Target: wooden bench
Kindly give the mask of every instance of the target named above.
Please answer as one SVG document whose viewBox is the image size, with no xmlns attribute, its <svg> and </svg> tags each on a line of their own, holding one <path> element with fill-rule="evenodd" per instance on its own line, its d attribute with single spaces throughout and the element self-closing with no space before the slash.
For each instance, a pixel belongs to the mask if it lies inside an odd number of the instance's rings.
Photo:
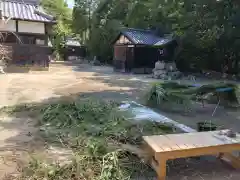
<svg viewBox="0 0 240 180">
<path fill-rule="evenodd" d="M 158 180 L 165 180 L 166 174 L 166 164 L 167 160 L 181 158 L 191 157 L 205 155 L 220 155 L 221 158 L 226 157 L 231 160 L 231 164 L 236 168 L 240 168 L 240 161 L 239 157 L 236 157 L 231 154 L 234 151 L 240 151 L 240 134 L 237 134 L 237 137 L 233 138 L 230 138 L 224 135 L 219 134 L 220 131 L 213 131 L 211 132 L 200 132 L 181 134 L 160 135 L 154 136 L 143 136 L 146 146 L 147 150 L 151 158 L 151 164 L 157 173 L 158 177 Z"/>
</svg>

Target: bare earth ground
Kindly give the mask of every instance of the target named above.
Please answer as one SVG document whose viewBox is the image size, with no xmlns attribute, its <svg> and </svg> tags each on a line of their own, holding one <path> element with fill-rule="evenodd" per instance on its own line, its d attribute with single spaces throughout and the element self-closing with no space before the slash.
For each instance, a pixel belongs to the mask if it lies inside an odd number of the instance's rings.
<svg viewBox="0 0 240 180">
<path fill-rule="evenodd" d="M 145 91 L 149 89 L 151 82 L 156 81 L 141 75 L 130 75 L 114 73 L 110 67 L 93 67 L 89 65 L 76 65 L 68 63 L 55 63 L 51 65 L 50 71 L 44 72 L 31 72 L 27 74 L 22 73 L 8 74 L 0 75 L 0 106 L 13 105 L 28 102 L 40 102 L 46 99 L 62 96 L 73 96 L 77 95 L 86 96 L 93 96 L 107 99 L 124 100 L 133 100 L 140 101 Z M 16 171 L 18 160 L 27 158 L 29 152 L 43 152 L 44 148 L 44 143 L 33 134 L 37 131 L 32 120 L 24 118 L 0 117 L 0 180 L 6 174 L 14 174 Z M 185 162 L 170 167 L 169 180 L 196 180 L 204 179 L 209 180 L 223 180 L 227 179 L 240 180 L 240 173 L 228 166 L 219 162 L 202 159 L 199 163 L 192 162 L 187 163 L 187 168 Z M 240 113 L 236 111 L 219 108 L 215 116 L 211 118 L 211 113 L 215 107 L 207 106 L 204 108 L 200 109 L 193 113 L 187 115 L 176 113 L 165 112 L 164 114 L 177 121 L 196 128 L 196 123 L 200 121 L 211 120 L 222 126 L 229 128 L 234 128 L 239 131 L 240 129 Z M 56 157 L 64 156 L 64 153 L 50 149 L 47 153 L 53 153 Z"/>
</svg>

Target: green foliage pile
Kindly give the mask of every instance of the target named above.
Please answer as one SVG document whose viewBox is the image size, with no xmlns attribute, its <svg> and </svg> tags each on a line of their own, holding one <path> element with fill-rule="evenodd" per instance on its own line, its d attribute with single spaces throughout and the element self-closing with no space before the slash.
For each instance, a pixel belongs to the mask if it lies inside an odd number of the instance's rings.
<svg viewBox="0 0 240 180">
<path fill-rule="evenodd" d="M 118 104 L 113 102 L 108 102 L 89 99 L 80 99 L 73 102 L 59 102 L 39 107 L 33 106 L 18 106 L 17 108 L 9 110 L 14 113 L 32 109 L 40 115 L 39 119 L 39 123 L 43 137 L 50 143 L 54 143 L 71 149 L 73 153 L 72 161 L 64 165 L 56 164 L 51 164 L 40 161 L 36 159 L 30 162 L 29 166 L 23 169 L 22 179 L 27 179 L 31 180 L 35 179 L 58 180 L 67 179 L 78 180 L 110 180 L 115 179 L 122 180 L 135 178 L 152 172 L 151 168 L 139 158 L 144 156 L 139 147 L 142 145 L 142 136 L 147 135 L 162 134 L 172 132 L 172 128 L 159 123 L 147 121 L 129 121 L 123 118 L 122 114 L 117 110 Z"/>
<path fill-rule="evenodd" d="M 196 87 L 192 85 L 182 84 L 175 82 L 164 82 L 162 83 L 155 83 L 147 94 L 147 101 L 150 105 L 159 106 L 160 106 L 165 103 L 169 103 L 173 105 L 184 105 L 181 107 L 186 108 L 190 108 L 193 101 L 200 101 L 204 100 L 205 101 L 209 99 L 206 99 L 207 95 L 211 94 L 213 96 L 217 96 L 217 94 L 216 89 L 223 88 L 232 88 L 232 90 L 230 91 L 218 93 L 219 98 L 229 105 L 234 103 L 234 105 L 239 104 L 239 99 L 240 95 L 239 90 L 239 86 L 235 84 L 229 83 L 219 83 L 203 85 L 199 87 Z"/>
</svg>

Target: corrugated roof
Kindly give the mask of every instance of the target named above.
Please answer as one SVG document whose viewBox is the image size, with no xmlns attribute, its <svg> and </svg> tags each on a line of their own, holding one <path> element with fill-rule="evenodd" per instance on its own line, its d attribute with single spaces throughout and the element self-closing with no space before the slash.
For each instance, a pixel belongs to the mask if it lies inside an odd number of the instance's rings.
<svg viewBox="0 0 240 180">
<path fill-rule="evenodd" d="M 7 1 L 1 0 L 0 3 L 0 10 L 2 10 L 2 16 L 7 17 L 7 18 L 10 17 L 13 19 L 19 19 L 33 21 L 47 22 L 51 22 L 53 20 L 45 17 L 38 14 L 37 15 L 35 11 L 37 7 L 36 4 L 30 3 L 23 3 L 23 1 L 20 1 L 20 2 L 5 0 Z"/>
<path fill-rule="evenodd" d="M 161 45 L 166 44 L 172 41 L 173 40 L 166 37 L 161 37 L 157 35 L 152 31 L 148 30 L 134 29 L 126 29 L 120 32 L 125 35 L 131 41 L 136 44 L 153 45 Z"/>
<path fill-rule="evenodd" d="M 158 46 L 157 45 L 161 46 L 159 45 L 163 45 L 173 41 L 173 39 L 163 38 L 161 40 L 154 44 L 154 45 Z"/>
<path fill-rule="evenodd" d="M 66 41 L 66 45 L 71 46 L 81 46 L 80 42 L 78 40 L 70 38 L 67 38 Z"/>
</svg>

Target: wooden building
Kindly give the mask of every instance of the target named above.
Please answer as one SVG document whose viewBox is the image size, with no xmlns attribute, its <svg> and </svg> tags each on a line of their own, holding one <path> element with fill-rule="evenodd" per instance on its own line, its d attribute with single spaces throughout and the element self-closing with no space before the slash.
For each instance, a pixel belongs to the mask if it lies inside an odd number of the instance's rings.
<svg viewBox="0 0 240 180">
<path fill-rule="evenodd" d="M 65 48 L 63 48 L 64 54 L 64 60 L 75 60 L 81 58 L 85 58 L 86 56 L 86 47 L 80 44 L 80 42 L 76 39 L 68 37 L 67 36 L 66 41 Z"/>
<path fill-rule="evenodd" d="M 123 30 L 119 33 L 118 38 L 114 42 L 114 69 L 117 71 L 126 72 L 151 73 L 156 61 L 161 60 L 167 61 L 171 61 L 173 57 L 174 51 L 177 45 L 177 42 L 169 36 L 165 36 L 162 34 L 156 33 L 156 31 L 149 30 L 135 29 L 128 28 Z"/>
<path fill-rule="evenodd" d="M 48 68 L 49 64 L 49 56 L 51 53 L 51 47 L 48 46 L 48 41 L 51 34 L 52 25 L 56 22 L 53 17 L 45 13 L 38 5 L 38 0 L 1 0 L 0 3 L 0 25 L 0 31 L 2 35 L 1 44 L 5 46 L 9 51 L 8 62 L 8 66 L 40 67 L 44 68 Z"/>
</svg>

